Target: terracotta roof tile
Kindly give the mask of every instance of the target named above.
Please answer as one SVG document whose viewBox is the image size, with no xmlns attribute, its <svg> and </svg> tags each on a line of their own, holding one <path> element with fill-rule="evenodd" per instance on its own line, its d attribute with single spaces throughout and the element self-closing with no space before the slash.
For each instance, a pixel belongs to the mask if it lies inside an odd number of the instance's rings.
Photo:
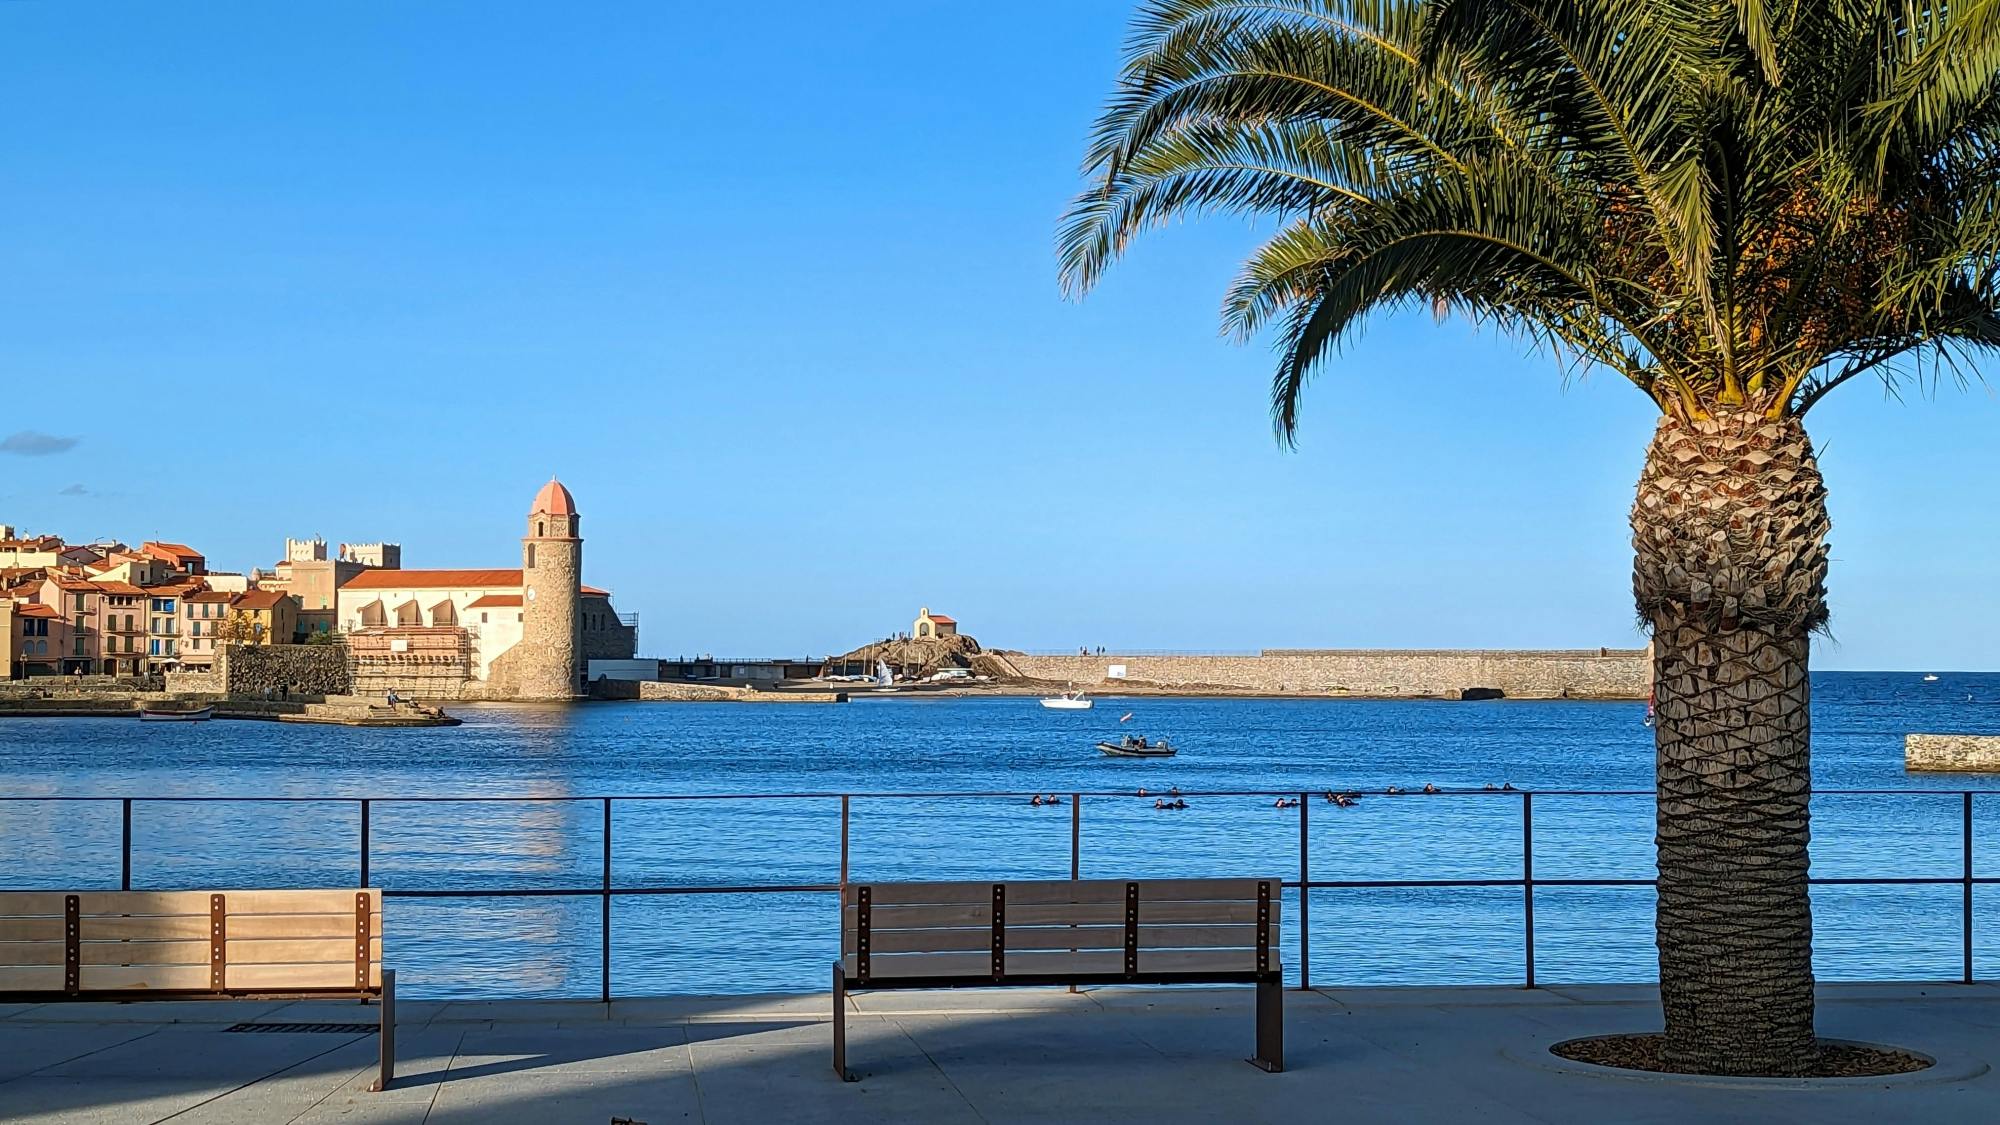
<svg viewBox="0 0 2000 1125">
<path fill-rule="evenodd" d="M 574 516 L 576 512 L 574 501 L 570 491 L 557 480 L 553 478 L 538 492 L 531 507 L 529 514 L 545 514 L 563 516 Z"/>
<path fill-rule="evenodd" d="M 261 611 L 271 609 L 290 595 L 281 591 L 267 590 L 253 590 L 236 597 L 235 608 L 250 611 Z"/>
<path fill-rule="evenodd" d="M 37 603 L 26 603 L 16 607 L 17 615 L 24 617 L 61 619 L 61 613 L 53 607 Z"/>
<path fill-rule="evenodd" d="M 342 590 L 357 590 L 498 589 L 508 591 L 520 590 L 524 586 L 523 571 L 516 569 L 450 569 L 416 570 L 370 569 L 356 575 L 341 586 Z M 583 584 L 581 591 L 584 595 L 610 597 L 609 591 Z"/>
<path fill-rule="evenodd" d="M 524 603 L 523 597 L 518 594 L 488 594 L 470 603 L 468 609 L 522 607 Z"/>
</svg>

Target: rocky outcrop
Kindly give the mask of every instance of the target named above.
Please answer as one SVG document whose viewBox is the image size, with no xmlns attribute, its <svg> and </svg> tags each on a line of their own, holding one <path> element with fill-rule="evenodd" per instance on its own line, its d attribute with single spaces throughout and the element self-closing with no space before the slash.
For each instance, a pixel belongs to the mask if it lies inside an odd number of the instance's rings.
<svg viewBox="0 0 2000 1125">
<path fill-rule="evenodd" d="M 910 678 L 921 678 L 946 668 L 972 668 L 982 651 L 978 642 L 969 635 L 955 634 L 939 637 L 911 638 L 892 638 L 866 645 L 843 655 L 830 658 L 829 664 L 855 663 L 872 669 L 878 661 L 885 663 L 895 672 Z"/>
</svg>

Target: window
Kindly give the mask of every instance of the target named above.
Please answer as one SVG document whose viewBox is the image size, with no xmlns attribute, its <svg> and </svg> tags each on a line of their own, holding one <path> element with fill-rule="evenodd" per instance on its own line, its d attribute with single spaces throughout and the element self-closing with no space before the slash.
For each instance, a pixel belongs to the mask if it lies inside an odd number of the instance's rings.
<svg viewBox="0 0 2000 1125">
<path fill-rule="evenodd" d="M 160 654 L 160 644 L 159 640 L 155 639 L 150 642 L 149 655 L 156 656 Z"/>
<path fill-rule="evenodd" d="M 201 635 L 201 622 L 197 620 L 192 623 L 191 630 L 191 636 L 198 637 Z"/>
<path fill-rule="evenodd" d="M 488 622 L 488 613 L 482 612 L 480 616 L 480 622 L 483 624 Z"/>
<path fill-rule="evenodd" d="M 535 544 L 531 543 L 527 545 L 526 554 L 526 566 L 530 569 L 536 568 L 536 549 Z"/>
</svg>

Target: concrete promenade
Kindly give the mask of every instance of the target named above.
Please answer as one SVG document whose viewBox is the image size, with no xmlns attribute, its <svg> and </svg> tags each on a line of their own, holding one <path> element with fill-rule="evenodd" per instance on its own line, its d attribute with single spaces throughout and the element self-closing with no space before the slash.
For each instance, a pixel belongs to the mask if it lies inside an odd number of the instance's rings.
<svg viewBox="0 0 2000 1125">
<path fill-rule="evenodd" d="M 1658 1027 L 1658 1003 L 1646 986 L 1332 989 L 1287 995 L 1287 1073 L 1268 1076 L 1241 1061 L 1252 1045 L 1248 990 L 1104 989 L 1073 996 L 1056 989 L 862 994 L 849 1021 L 850 1062 L 865 1080 L 843 1085 L 830 1073 L 826 996 L 683 998 L 620 1001 L 402 1002 L 398 1080 L 387 1093 L 369 1094 L 375 1037 L 338 1033 L 228 1033 L 232 1022 L 368 1021 L 375 1009 L 349 1002 L 0 1005 L 0 1121 L 276 1125 L 332 1122 L 605 1125 L 615 1115 L 654 1125 L 672 1122 L 1214 1122 L 1709 1122 L 1899 1123 L 2000 1121 L 2000 1078 L 1987 1065 L 2000 1051 L 2000 986 L 1861 984 L 1822 989 L 1821 1033 L 1909 1047 L 1940 1059 L 1923 1075 L 1804 1084 L 1769 1080 L 1705 1081 L 1588 1073 L 1546 1055 L 1547 1044 L 1572 1036 Z"/>
</svg>

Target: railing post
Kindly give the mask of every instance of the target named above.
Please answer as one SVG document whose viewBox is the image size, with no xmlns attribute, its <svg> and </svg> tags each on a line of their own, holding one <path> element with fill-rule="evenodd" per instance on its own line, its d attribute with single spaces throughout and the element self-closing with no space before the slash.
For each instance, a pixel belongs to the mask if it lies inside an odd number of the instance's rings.
<svg viewBox="0 0 2000 1125">
<path fill-rule="evenodd" d="M 1522 796 L 1522 832 L 1524 915 L 1525 988 L 1535 989 L 1534 890 L 1533 861 L 1532 793 L 1523 791 Z"/>
<path fill-rule="evenodd" d="M 839 872 L 839 882 L 843 893 L 849 880 L 850 854 L 849 836 L 850 832 L 850 795 L 843 794 L 840 799 Z"/>
<path fill-rule="evenodd" d="M 1081 793 L 1073 792 L 1071 796 L 1071 853 L 1070 876 L 1072 880 L 1079 880 L 1081 871 L 1080 862 Z M 1079 992 L 1077 985 L 1071 984 L 1068 988 L 1069 993 L 1073 995 Z"/>
<path fill-rule="evenodd" d="M 364 888 L 369 886 L 371 869 L 370 859 L 371 804 L 370 799 L 364 798 L 360 800 L 359 823 L 359 885 Z"/>
<path fill-rule="evenodd" d="M 601 999 L 608 1004 L 612 998 L 611 985 L 611 897 L 612 875 L 612 799 L 606 796 L 602 801 L 602 878 L 600 927 L 601 931 Z"/>
<path fill-rule="evenodd" d="M 1299 796 L 1299 806 L 1300 971 L 1300 991 L 1310 989 L 1310 920 L 1309 816 L 1308 794 L 1301 792 Z"/>
<path fill-rule="evenodd" d="M 133 799 L 128 797 L 122 800 L 121 863 L 121 890 L 132 890 L 132 819 Z"/>
<path fill-rule="evenodd" d="M 1963 983 L 1970 984 L 1974 981 L 1973 939 L 1974 935 L 1973 884 L 1974 862 L 1973 808 L 1974 793 L 1968 790 L 1962 793 L 1962 911 Z"/>
<path fill-rule="evenodd" d="M 1071 799 L 1071 854 L 1070 877 L 1073 881 L 1081 878 L 1080 858 L 1081 793 L 1073 793 Z"/>
</svg>

